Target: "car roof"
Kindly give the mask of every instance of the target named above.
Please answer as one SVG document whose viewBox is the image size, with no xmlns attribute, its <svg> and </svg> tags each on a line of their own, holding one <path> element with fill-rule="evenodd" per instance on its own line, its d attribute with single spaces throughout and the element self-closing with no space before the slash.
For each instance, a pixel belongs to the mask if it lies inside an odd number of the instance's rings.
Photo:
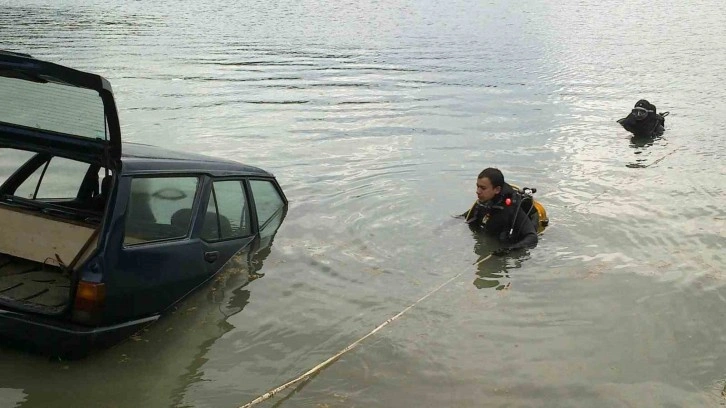
<svg viewBox="0 0 726 408">
<path fill-rule="evenodd" d="M 193 153 L 182 152 L 145 144 L 125 142 L 123 146 L 121 160 L 122 164 L 121 175 L 137 174 L 191 172 L 196 173 L 204 173 L 216 176 L 228 176 L 235 175 L 269 177 L 274 177 L 271 173 L 256 167 L 225 159 Z"/>
</svg>

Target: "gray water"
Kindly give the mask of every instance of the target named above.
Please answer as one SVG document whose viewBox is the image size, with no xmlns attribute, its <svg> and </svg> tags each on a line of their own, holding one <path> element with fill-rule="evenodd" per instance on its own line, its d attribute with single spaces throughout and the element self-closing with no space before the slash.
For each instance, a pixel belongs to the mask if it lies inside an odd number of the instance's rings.
<svg viewBox="0 0 726 408">
<path fill-rule="evenodd" d="M 0 47 L 105 75 L 115 87 L 124 139 L 234 159 L 273 171 L 290 199 L 290 210 L 272 245 L 255 266 L 264 276 L 251 282 L 232 276 L 190 298 L 178 311 L 129 341 L 79 361 L 53 361 L 12 348 L 0 348 L 0 407 L 19 407 L 238 407 L 320 363 L 451 278 L 461 275 L 307 382 L 260 405 L 268 407 L 600 407 L 723 406 L 726 376 L 725 193 L 726 10 L 720 1 L 670 2 L 596 0 L 532 1 L 399 0 L 354 2 L 347 0 L 156 1 L 0 0 Z M 475 174 L 489 165 L 502 169 L 508 181 L 535 188 L 552 221 L 536 248 L 512 258 L 495 258 L 471 265 L 494 247 L 450 216 L 464 211 L 475 199 Z M 663 138 L 635 144 L 616 122 L 642 97 L 669 113 Z"/>
</svg>

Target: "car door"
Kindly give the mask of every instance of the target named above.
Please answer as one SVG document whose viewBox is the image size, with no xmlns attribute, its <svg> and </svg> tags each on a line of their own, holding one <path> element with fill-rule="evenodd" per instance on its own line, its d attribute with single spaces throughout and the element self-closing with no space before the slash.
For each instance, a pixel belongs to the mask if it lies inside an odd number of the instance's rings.
<svg viewBox="0 0 726 408">
<path fill-rule="evenodd" d="M 287 206 L 287 200 L 279 186 L 275 180 L 265 179 L 250 179 L 249 184 L 252 194 L 256 220 L 262 247 L 269 245 L 268 241 L 272 238 L 281 224 L 286 212 Z"/>
<path fill-rule="evenodd" d="M 270 253 L 273 239 L 276 233 L 283 221 L 287 211 L 287 200 L 281 189 L 274 179 L 251 179 L 249 182 L 250 191 L 252 192 L 255 217 L 258 223 L 258 231 L 257 235 L 259 238 L 251 249 L 252 257 L 252 265 L 254 272 L 259 271 L 263 266 L 264 261 Z"/>
<path fill-rule="evenodd" d="M 233 255 L 249 246 L 255 238 L 256 228 L 253 228 L 254 214 L 251 214 L 246 182 L 242 176 L 235 178 L 214 178 L 208 191 L 206 211 L 201 214 L 199 218 L 202 224 L 200 229 L 195 228 L 202 242 L 207 273 L 214 276 L 220 269 Z"/>
<path fill-rule="evenodd" d="M 203 251 L 199 239 L 192 238 L 191 233 L 200 204 L 200 199 L 204 177 L 196 175 L 178 175 L 121 177 L 118 194 L 128 198 L 123 217 L 124 226 L 121 248 L 117 256 L 113 251 L 106 254 L 109 268 L 106 278 L 108 293 L 106 313 L 110 317 L 131 317 L 159 313 L 182 298 L 207 279 Z"/>
</svg>

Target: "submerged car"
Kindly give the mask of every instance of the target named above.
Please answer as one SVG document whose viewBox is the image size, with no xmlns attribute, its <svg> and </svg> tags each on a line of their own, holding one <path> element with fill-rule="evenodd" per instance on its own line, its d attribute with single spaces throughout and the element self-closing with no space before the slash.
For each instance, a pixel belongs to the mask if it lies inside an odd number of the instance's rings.
<svg viewBox="0 0 726 408">
<path fill-rule="evenodd" d="M 0 337 L 33 344 L 56 353 L 72 352 L 117 341 L 153 321 L 211 278 L 237 253 L 250 250 L 276 232 L 287 210 L 287 200 L 274 175 L 261 169 L 231 161 L 196 154 L 180 153 L 149 145 L 122 143 L 119 119 L 110 82 L 97 75 L 34 59 L 29 55 L 0 51 Z"/>
</svg>

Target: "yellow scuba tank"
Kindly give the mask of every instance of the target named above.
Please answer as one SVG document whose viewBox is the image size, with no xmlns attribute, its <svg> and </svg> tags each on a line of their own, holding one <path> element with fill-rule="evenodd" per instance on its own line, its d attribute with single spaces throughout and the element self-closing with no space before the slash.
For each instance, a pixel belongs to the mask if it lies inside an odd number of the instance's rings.
<svg viewBox="0 0 726 408">
<path fill-rule="evenodd" d="M 531 206 L 524 202 L 521 207 L 523 210 L 534 223 L 538 233 L 542 233 L 549 224 L 549 220 L 545 209 L 543 205 L 531 196 L 536 192 L 536 188 L 521 188 L 515 185 L 510 184 L 514 190 L 522 196 L 522 199 L 527 201 L 531 200 Z"/>
<path fill-rule="evenodd" d="M 549 223 L 549 219 L 548 219 L 546 211 L 543 205 L 537 201 L 533 199 L 533 206 L 537 213 L 538 217 L 536 225 L 537 231 L 538 233 L 542 233 Z"/>
</svg>

